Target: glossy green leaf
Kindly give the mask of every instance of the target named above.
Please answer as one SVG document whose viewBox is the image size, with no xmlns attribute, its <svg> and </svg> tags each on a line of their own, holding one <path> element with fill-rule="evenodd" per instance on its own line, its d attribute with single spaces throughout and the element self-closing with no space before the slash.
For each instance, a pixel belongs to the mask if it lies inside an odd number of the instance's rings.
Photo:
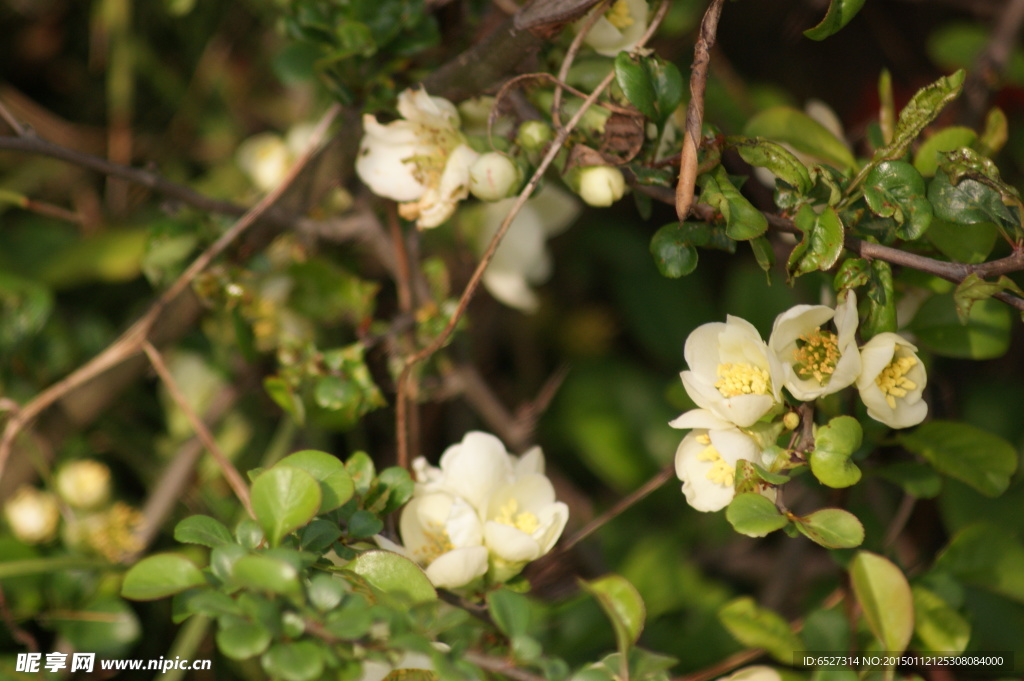
<svg viewBox="0 0 1024 681">
<path fill-rule="evenodd" d="M 929 241 L 944 255 L 952 261 L 970 264 L 977 264 L 985 261 L 993 249 L 998 237 L 998 230 L 994 223 L 989 222 L 966 225 L 956 224 L 933 216 L 932 222 L 926 235 Z"/>
<path fill-rule="evenodd" d="M 857 167 L 857 161 L 847 146 L 823 125 L 802 111 L 788 107 L 773 107 L 760 112 L 750 119 L 744 129 L 744 134 L 750 137 L 758 137 L 787 144 L 799 152 L 812 156 L 832 165 L 841 170 L 848 171 Z"/>
<path fill-rule="evenodd" d="M 895 332 L 897 327 L 895 291 L 891 266 L 886 262 L 877 259 L 870 262 L 868 283 L 866 294 L 861 300 L 861 313 L 863 320 L 860 326 L 860 331 L 865 341 L 880 333 L 887 332 Z"/>
<path fill-rule="evenodd" d="M 836 33 L 850 21 L 859 11 L 864 4 L 865 0 L 831 0 L 827 13 L 820 23 L 814 27 L 804 31 L 804 35 L 813 40 L 822 40 Z"/>
<path fill-rule="evenodd" d="M 929 184 L 928 197 L 937 216 L 949 222 L 964 225 L 970 225 L 982 223 L 994 223 L 1005 228 L 1019 225 L 1019 220 L 1009 208 L 1004 204 L 999 192 L 977 179 L 965 177 L 955 184 L 946 173 L 940 170 Z"/>
<path fill-rule="evenodd" d="M 421 568 L 410 560 L 393 552 L 380 550 L 371 550 L 360 555 L 345 567 L 363 578 L 379 590 L 402 598 L 412 603 L 420 603 L 437 599 L 436 591 Z"/>
<path fill-rule="evenodd" d="M 1010 532 L 994 524 L 983 523 L 969 526 L 957 533 L 939 557 L 936 564 L 952 573 L 954 577 L 964 582 L 1013 599 L 1024 604 L 1024 548 L 1019 539 Z"/>
<path fill-rule="evenodd" d="M 827 425 L 818 429 L 815 440 L 815 447 L 810 456 L 810 466 L 813 474 L 823 484 L 835 488 L 849 487 L 861 479 L 861 471 L 849 458 L 860 447 L 862 438 L 862 428 L 857 420 L 849 416 L 841 416 L 832 419 Z"/>
<path fill-rule="evenodd" d="M 711 206 L 721 214 L 726 224 L 726 234 L 732 239 L 740 241 L 752 239 L 763 234 L 768 228 L 767 218 L 749 202 L 734 185 L 722 166 L 718 165 L 711 173 L 702 174 L 697 180 L 701 187 L 700 201 Z"/>
<path fill-rule="evenodd" d="M 612 574 L 587 582 L 581 582 L 582 587 L 595 598 L 611 621 L 616 635 L 617 645 L 620 654 L 625 654 L 638 639 L 643 629 L 646 617 L 646 609 L 639 593 L 631 583 L 621 576 Z"/>
<path fill-rule="evenodd" d="M 900 444 L 907 449 L 922 456 L 940 472 L 964 482 L 983 494 L 992 497 L 998 496 L 1006 490 L 1017 467 L 1018 460 L 1017 451 L 1009 442 L 994 434 L 963 422 L 941 421 L 932 421 L 922 425 L 913 431 L 900 433 L 899 438 Z"/>
<path fill-rule="evenodd" d="M 936 119 L 944 107 L 959 95 L 966 74 L 962 69 L 948 76 L 942 77 L 918 91 L 901 111 L 897 120 L 892 141 L 874 154 L 874 161 L 893 160 L 901 158 L 907 151 L 924 129 Z"/>
<path fill-rule="evenodd" d="M 347 502 L 353 496 L 355 489 L 352 479 L 342 462 L 334 456 L 325 452 L 313 450 L 304 450 L 287 456 L 280 460 L 276 466 L 289 466 L 303 470 L 319 482 L 322 496 L 319 513 L 324 513 L 340 506 Z"/>
<path fill-rule="evenodd" d="M 787 265 L 788 271 L 795 276 L 818 270 L 827 271 L 835 265 L 844 247 L 844 228 L 835 210 L 829 207 L 819 214 L 810 205 L 805 205 L 797 214 L 794 223 L 803 234 L 800 242 L 791 252 Z"/>
<path fill-rule="evenodd" d="M 261 654 L 269 647 L 272 637 L 269 631 L 261 624 L 240 619 L 232 622 L 227 626 L 221 625 L 218 629 L 216 635 L 216 641 L 218 648 L 226 657 L 236 660 L 245 660 Z"/>
<path fill-rule="evenodd" d="M 182 555 L 173 553 L 165 553 L 149 556 L 136 563 L 125 575 L 121 588 L 121 595 L 129 599 L 142 601 L 159 599 L 178 593 L 192 587 L 204 585 L 206 581 L 199 569 L 190 561 Z"/>
<path fill-rule="evenodd" d="M 203 515 L 195 515 L 184 519 L 177 524 L 174 531 L 175 540 L 182 543 L 196 544 L 213 548 L 225 544 L 234 543 L 234 539 L 228 529 L 219 521 L 209 516 Z"/>
<path fill-rule="evenodd" d="M 285 681 L 312 681 L 320 677 L 324 668 L 324 658 L 320 647 L 316 642 L 309 640 L 302 640 L 286 643 L 276 643 L 269 648 L 261 659 L 263 668 L 271 677 Z"/>
<path fill-rule="evenodd" d="M 913 163 L 915 168 L 925 177 L 930 177 L 935 174 L 939 164 L 940 152 L 950 151 L 958 148 L 972 146 L 978 138 L 977 133 L 972 129 L 960 126 L 952 126 L 938 131 L 927 138 L 920 146 L 915 154 Z"/>
<path fill-rule="evenodd" d="M 756 492 L 748 492 L 736 495 L 726 510 L 726 517 L 728 521 L 738 533 L 752 537 L 762 537 L 787 525 L 789 521 L 787 517 L 781 513 L 772 501 Z"/>
<path fill-rule="evenodd" d="M 236 585 L 243 588 L 286 595 L 294 595 L 301 592 L 301 587 L 298 570 L 291 563 L 264 555 L 258 554 L 241 556 L 234 564 L 232 571 L 232 582 Z"/>
<path fill-rule="evenodd" d="M 398 509 L 412 496 L 414 484 L 408 472 L 403 468 L 392 466 L 380 472 L 367 492 L 363 501 L 366 510 L 381 515 L 385 515 Z"/>
<path fill-rule="evenodd" d="M 866 551 L 859 551 L 850 564 L 849 569 L 854 593 L 870 628 L 881 643 L 883 650 L 897 654 L 906 650 L 914 629 L 914 608 L 910 587 L 902 571 L 885 557 Z"/>
<path fill-rule="evenodd" d="M 654 85 L 642 63 L 628 53 L 623 51 L 618 53 L 614 61 L 614 69 L 616 77 L 616 81 L 628 100 L 645 116 L 652 120 L 658 120 L 658 112 L 656 108 L 656 94 Z"/>
<path fill-rule="evenodd" d="M 247 549 L 240 545 L 232 543 L 219 546 L 213 549 L 210 553 L 210 569 L 214 576 L 222 582 L 230 582 L 234 564 L 243 556 L 248 555 Z"/>
<path fill-rule="evenodd" d="M 956 304 L 952 294 L 937 294 L 926 300 L 918 310 L 908 328 L 916 337 L 919 345 L 939 355 L 979 360 L 996 358 L 1005 354 L 1010 346 L 1010 334 L 1013 323 L 1013 312 L 1004 303 L 990 299 L 978 301 L 971 308 L 966 324 L 961 323 Z"/>
<path fill-rule="evenodd" d="M 976 302 L 989 299 L 996 294 L 1007 292 L 1014 294 L 1018 297 L 1024 298 L 1024 293 L 1018 285 L 1006 275 L 1000 276 L 998 280 L 993 282 L 983 280 L 976 273 L 971 273 L 958 285 L 954 292 L 954 300 L 960 321 L 964 324 L 968 323 L 970 316 L 970 312 Z"/>
<path fill-rule="evenodd" d="M 662 275 L 669 278 L 678 278 L 692 273 L 696 268 L 698 261 L 698 254 L 692 240 L 695 229 L 690 227 L 691 223 L 682 223 L 674 222 L 663 226 L 653 236 L 650 243 L 650 250 L 657 268 Z"/>
<path fill-rule="evenodd" d="M 788 623 L 779 615 L 773 611 L 759 606 L 752 597 L 741 597 L 729 602 L 718 611 L 719 619 L 732 636 L 745 646 L 753 648 L 762 648 L 780 662 L 786 664 L 791 664 L 795 653 L 805 649 L 799 636 L 792 631 Z"/>
<path fill-rule="evenodd" d="M 674 113 L 681 103 L 684 95 L 684 83 L 683 78 L 677 66 L 673 63 L 656 56 L 645 59 L 645 65 L 654 88 L 656 108 L 658 115 L 655 120 L 661 125 Z"/>
<path fill-rule="evenodd" d="M 813 512 L 807 516 L 793 517 L 793 522 L 800 533 L 816 543 L 826 548 L 836 549 L 857 547 L 864 542 L 864 528 L 860 521 L 851 513 L 842 509 L 834 508 L 826 508 Z"/>
<path fill-rule="evenodd" d="M 874 166 L 866 177 L 863 187 L 865 199 L 873 213 L 881 217 L 891 217 L 897 224 L 896 233 L 901 239 L 908 240 L 916 239 L 923 235 L 930 225 L 933 214 L 932 207 L 926 196 L 926 185 L 920 173 L 911 165 L 903 161 L 885 161 Z"/>
<path fill-rule="evenodd" d="M 922 645 L 914 647 L 924 653 L 943 653 L 947 651 L 956 654 L 964 651 L 970 638 L 971 627 L 967 620 L 937 594 L 921 586 L 912 586 L 915 621 L 915 635 Z"/>
<path fill-rule="evenodd" d="M 319 510 L 322 498 L 320 483 L 308 473 L 300 469 L 286 466 L 272 468 L 261 473 L 252 485 L 251 498 L 253 510 L 271 545 L 276 547 L 283 537 L 309 522 Z"/>
<path fill-rule="evenodd" d="M 741 157 L 748 163 L 753 166 L 765 168 L 777 177 L 792 186 L 802 193 L 806 193 L 810 191 L 812 184 L 809 172 L 802 162 L 788 150 L 779 144 L 761 137 L 727 137 L 726 142 L 737 150 Z"/>
<path fill-rule="evenodd" d="M 246 517 L 239 522 L 235 529 L 234 536 L 239 545 L 247 549 L 254 549 L 260 546 L 263 542 L 265 538 L 265 534 L 259 523 L 254 519 Z"/>
<path fill-rule="evenodd" d="M 843 260 L 836 272 L 833 282 L 833 287 L 835 291 L 840 292 L 865 286 L 869 283 L 871 274 L 869 262 L 863 258 L 851 257 Z"/>
</svg>

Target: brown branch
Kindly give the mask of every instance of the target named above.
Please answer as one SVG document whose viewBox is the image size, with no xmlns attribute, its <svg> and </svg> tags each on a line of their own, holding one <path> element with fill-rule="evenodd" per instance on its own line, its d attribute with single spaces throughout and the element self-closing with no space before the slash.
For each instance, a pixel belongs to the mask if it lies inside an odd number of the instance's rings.
<svg viewBox="0 0 1024 681">
<path fill-rule="evenodd" d="M 467 650 L 462 655 L 465 660 L 485 670 L 519 681 L 545 681 L 545 677 L 521 669 L 514 661 L 489 655 L 473 650 Z"/>
<path fill-rule="evenodd" d="M 697 153 L 701 143 L 705 92 L 711 48 L 715 42 L 718 24 L 724 0 L 712 0 L 701 23 L 699 36 L 696 44 L 690 82 L 691 97 L 687 107 L 683 144 L 681 155 L 679 177 L 675 194 L 675 205 L 678 219 L 681 223 L 689 214 L 693 201 L 698 165 Z"/>
</svg>

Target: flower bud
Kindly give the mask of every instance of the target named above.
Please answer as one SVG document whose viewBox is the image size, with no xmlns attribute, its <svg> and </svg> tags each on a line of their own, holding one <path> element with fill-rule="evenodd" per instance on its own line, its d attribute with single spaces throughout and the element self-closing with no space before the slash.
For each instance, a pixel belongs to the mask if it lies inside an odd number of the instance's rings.
<svg viewBox="0 0 1024 681">
<path fill-rule="evenodd" d="M 4 503 L 4 513 L 8 524 L 17 539 L 28 544 L 44 543 L 52 539 L 56 534 L 60 515 L 57 501 L 54 495 L 28 486 L 22 486 Z"/>
<path fill-rule="evenodd" d="M 617 168 L 609 166 L 592 166 L 581 169 L 579 176 L 578 194 L 587 204 L 596 207 L 608 207 L 623 196 L 625 191 L 625 181 L 622 172 Z"/>
<path fill-rule="evenodd" d="M 57 492 L 62 499 L 74 508 L 85 510 L 94 509 L 106 503 L 110 495 L 110 470 L 105 464 L 92 460 L 82 460 L 69 463 L 62 467 L 56 477 L 55 483 Z"/>
<path fill-rule="evenodd" d="M 469 189 L 474 196 L 484 201 L 497 201 L 513 195 L 518 189 L 521 182 L 521 174 L 516 163 L 500 152 L 490 152 L 482 155 L 471 165 L 469 172 Z"/>
<path fill-rule="evenodd" d="M 517 132 L 516 143 L 525 150 L 529 152 L 533 152 L 541 150 L 545 145 L 553 139 L 553 131 L 550 125 L 540 120 L 528 120 L 521 124 Z"/>
<path fill-rule="evenodd" d="M 786 430 L 793 431 L 800 425 L 800 416 L 795 412 L 787 412 L 783 417 L 783 424 Z"/>
<path fill-rule="evenodd" d="M 236 157 L 238 164 L 257 188 L 263 191 L 269 191 L 275 188 L 284 178 L 289 168 L 291 157 L 288 147 L 278 134 L 266 132 L 255 135 L 247 139 L 239 146 Z"/>
</svg>

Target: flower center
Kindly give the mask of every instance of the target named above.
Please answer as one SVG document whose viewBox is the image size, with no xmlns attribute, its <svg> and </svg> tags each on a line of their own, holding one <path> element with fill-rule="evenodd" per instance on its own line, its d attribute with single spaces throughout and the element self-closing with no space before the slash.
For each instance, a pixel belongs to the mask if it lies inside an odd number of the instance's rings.
<svg viewBox="0 0 1024 681">
<path fill-rule="evenodd" d="M 733 486 L 735 478 L 735 468 L 728 465 L 717 450 L 711 443 L 710 439 L 706 434 L 696 437 L 699 443 L 707 445 L 706 448 L 696 456 L 699 461 L 711 462 L 711 466 L 706 474 L 706 478 L 714 483 L 725 487 L 729 487 Z"/>
<path fill-rule="evenodd" d="M 413 551 L 413 556 L 426 568 L 440 556 L 455 548 L 446 530 L 440 523 L 433 522 L 423 528 L 423 533 L 426 540 L 424 544 Z"/>
<path fill-rule="evenodd" d="M 500 509 L 495 521 L 518 529 L 528 534 L 532 534 L 539 528 L 540 524 L 536 516 L 528 511 L 518 512 L 518 501 L 514 498 L 510 498 Z"/>
<path fill-rule="evenodd" d="M 636 22 L 630 13 L 626 0 L 616 0 L 611 7 L 605 14 L 606 20 L 619 30 L 623 29 L 633 25 Z"/>
<path fill-rule="evenodd" d="M 827 384 L 833 373 L 840 358 L 836 333 L 817 329 L 812 332 L 799 337 L 794 355 L 795 362 L 794 367 L 798 376 L 803 379 L 813 379 L 822 385 Z"/>
<path fill-rule="evenodd" d="M 890 408 L 896 409 L 896 398 L 905 397 L 908 391 L 914 389 L 918 386 L 906 376 L 918 362 L 917 358 L 912 356 L 905 356 L 894 360 L 876 377 L 875 382 L 882 391 Z"/>
<path fill-rule="evenodd" d="M 770 377 L 767 371 L 751 364 L 745 363 L 726 363 L 718 365 L 717 372 L 718 380 L 714 385 L 724 397 L 732 397 L 745 394 L 768 394 Z"/>
</svg>

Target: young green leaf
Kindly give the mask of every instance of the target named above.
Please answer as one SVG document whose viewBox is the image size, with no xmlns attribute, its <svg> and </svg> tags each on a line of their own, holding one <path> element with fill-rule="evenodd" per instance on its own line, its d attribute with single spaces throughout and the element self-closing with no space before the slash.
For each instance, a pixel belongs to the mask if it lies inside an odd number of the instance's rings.
<svg viewBox="0 0 1024 681">
<path fill-rule="evenodd" d="M 765 168 L 771 172 L 777 177 L 795 188 L 800 192 L 805 194 L 810 191 L 812 184 L 809 172 L 802 162 L 788 150 L 779 144 L 762 137 L 755 137 L 751 138 L 737 136 L 726 138 L 726 143 L 734 147 L 743 159 L 752 166 Z"/>
<path fill-rule="evenodd" d="M 954 293 L 954 300 L 959 318 L 962 324 L 968 324 L 971 309 L 976 302 L 983 300 L 987 300 L 998 293 L 1009 292 L 1013 293 L 1020 297 L 1024 297 L 1024 293 L 1018 285 L 1007 276 L 1003 274 L 996 282 L 989 282 L 982 279 L 975 273 L 971 273 L 958 285 Z"/>
<path fill-rule="evenodd" d="M 736 495 L 726 510 L 726 517 L 728 521 L 738 533 L 753 537 L 762 537 L 785 526 L 789 523 L 789 519 L 783 515 L 771 500 L 755 492 L 748 492 Z"/>
<path fill-rule="evenodd" d="M 959 70 L 949 76 L 942 77 L 918 91 L 901 111 L 895 128 L 892 142 L 877 151 L 872 160 L 877 163 L 886 160 L 895 160 L 902 157 L 925 128 L 936 119 L 944 107 L 959 95 L 966 74 L 965 70 Z"/>
<path fill-rule="evenodd" d="M 931 223 L 933 214 L 931 203 L 926 197 L 926 185 L 920 173 L 911 165 L 903 161 L 885 161 L 873 167 L 866 177 L 864 185 L 864 197 L 873 213 L 881 217 L 892 217 L 897 224 L 896 233 L 902 240 L 914 240 L 923 235 Z"/>
<path fill-rule="evenodd" d="M 678 278 L 692 273 L 696 268 L 698 261 L 698 253 L 692 242 L 693 229 L 687 226 L 692 223 L 672 222 L 660 228 L 653 236 L 650 243 L 650 251 L 654 259 L 656 267 L 663 276 L 670 278 Z"/>
<path fill-rule="evenodd" d="M 278 466 L 263 472 L 253 483 L 251 497 L 253 510 L 271 545 L 276 547 L 283 537 L 309 522 L 317 513 L 321 504 L 322 496 L 320 484 L 308 473 L 300 469 L 287 466 Z"/>
<path fill-rule="evenodd" d="M 587 582 L 581 582 L 582 587 L 596 599 L 611 621 L 616 635 L 617 645 L 620 654 L 626 654 L 639 637 L 645 624 L 646 611 L 642 598 L 633 585 L 623 577 L 612 574 Z"/>
<path fill-rule="evenodd" d="M 174 553 L 163 553 L 147 557 L 135 564 L 125 575 L 121 589 L 121 595 L 127 599 L 144 601 L 160 599 L 206 583 L 204 576 L 194 564 L 182 555 Z"/>
<path fill-rule="evenodd" d="M 857 420 L 849 416 L 841 416 L 835 418 L 818 430 L 815 440 L 815 447 L 810 456 L 810 466 L 813 474 L 823 484 L 835 488 L 849 487 L 861 479 L 861 471 L 849 458 L 860 446 L 862 438 L 862 428 Z"/>
<path fill-rule="evenodd" d="M 652 120 L 658 120 L 658 113 L 656 107 L 656 92 L 653 84 L 643 64 L 637 61 L 628 52 L 622 51 L 616 57 L 614 61 L 614 68 L 617 82 L 628 100 L 645 116 Z"/>
<path fill-rule="evenodd" d="M 866 551 L 860 551 L 851 562 L 849 567 L 854 593 L 862 609 L 869 626 L 882 645 L 882 649 L 898 654 L 906 649 L 914 629 L 914 611 L 912 595 L 908 582 L 900 569 L 886 558 Z"/>
<path fill-rule="evenodd" d="M 860 521 L 851 513 L 842 509 L 834 508 L 827 508 L 813 512 L 806 516 L 794 517 L 793 521 L 799 532 L 816 543 L 826 548 L 836 549 L 845 548 L 855 548 L 864 542 L 864 528 Z"/>
<path fill-rule="evenodd" d="M 831 0 L 827 13 L 820 23 L 814 27 L 804 31 L 804 35 L 813 40 L 821 41 L 836 33 L 848 23 L 859 11 L 864 4 L 865 0 Z"/>
<path fill-rule="evenodd" d="M 410 560 L 396 553 L 380 550 L 373 550 L 362 553 L 345 567 L 357 574 L 379 590 L 403 598 L 412 603 L 420 603 L 438 599 L 436 591 L 421 568 Z"/>
<path fill-rule="evenodd" d="M 811 206 L 805 205 L 797 214 L 794 223 L 803 234 L 801 241 L 791 252 L 787 265 L 787 269 L 793 277 L 817 270 L 827 271 L 835 265 L 844 247 L 844 228 L 835 210 L 830 206 L 821 213 L 816 213 Z"/>
<path fill-rule="evenodd" d="M 288 562 L 264 555 L 244 555 L 234 563 L 232 570 L 232 582 L 237 586 L 248 589 L 286 595 L 294 595 L 299 593 L 301 589 L 298 570 Z"/>
<path fill-rule="evenodd" d="M 325 513 L 344 504 L 353 496 L 355 488 L 351 477 L 342 462 L 334 456 L 325 452 L 313 450 L 304 450 L 288 455 L 278 462 L 277 466 L 289 466 L 303 470 L 319 482 L 322 496 L 319 513 Z"/>
<path fill-rule="evenodd" d="M 212 548 L 225 544 L 235 543 L 228 529 L 219 521 L 209 516 L 203 515 L 195 515 L 184 519 L 177 524 L 174 531 L 175 540 L 182 543 L 196 544 Z"/>
<path fill-rule="evenodd" d="M 932 591 L 920 586 L 913 586 L 911 590 L 913 599 L 915 620 L 915 635 L 922 645 L 914 647 L 922 652 L 940 653 L 947 651 L 957 654 L 964 651 L 970 638 L 971 627 L 967 620 L 938 595 Z"/>
<path fill-rule="evenodd" d="M 744 129 L 744 134 L 750 137 L 758 137 L 786 144 L 798 151 L 822 160 L 843 171 L 848 171 L 857 168 L 856 159 L 845 143 L 820 123 L 805 113 L 793 108 L 780 106 L 767 109 L 757 114 L 749 120 Z"/>
<path fill-rule="evenodd" d="M 759 606 L 752 597 L 741 597 L 729 602 L 719 610 L 718 615 L 721 622 L 734 638 L 747 647 L 762 648 L 780 662 L 787 664 L 792 663 L 794 654 L 805 649 L 799 636 L 792 631 L 788 623 L 779 615 L 773 611 Z"/>
</svg>

